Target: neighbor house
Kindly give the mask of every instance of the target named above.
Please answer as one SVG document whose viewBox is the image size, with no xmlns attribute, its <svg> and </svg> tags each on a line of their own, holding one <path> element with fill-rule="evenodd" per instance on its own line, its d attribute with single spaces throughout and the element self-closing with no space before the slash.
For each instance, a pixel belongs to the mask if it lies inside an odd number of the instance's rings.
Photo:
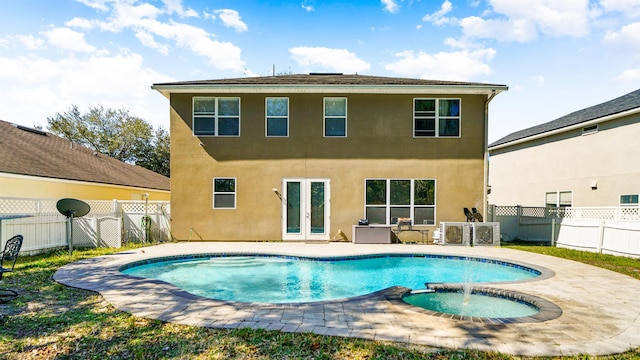
<svg viewBox="0 0 640 360">
<path fill-rule="evenodd" d="M 57 199 L 55 198 L 74 198 L 92 200 L 144 200 L 147 193 L 150 200 L 170 200 L 170 183 L 169 178 L 139 166 L 128 164 L 92 150 L 50 133 L 0 120 L 0 197 Z"/>
<path fill-rule="evenodd" d="M 597 206 L 638 206 L 640 188 L 640 89 L 609 101 L 574 112 L 549 122 L 513 133 L 489 145 L 490 159 L 490 203 L 498 205 L 512 205 L 562 207 L 569 206 L 584 207 Z"/>
<path fill-rule="evenodd" d="M 415 227 L 432 231 L 440 221 L 464 221 L 463 207 L 485 210 L 487 173 L 486 163 L 488 104 L 495 95 L 508 89 L 505 85 L 352 75 L 311 73 L 307 75 L 292 75 L 162 83 L 151 86 L 170 100 L 172 233 L 177 239 L 208 240 L 329 240 L 345 235 L 351 239 L 353 225 L 366 218 L 371 226 L 392 226 L 400 218 L 410 218 Z M 402 240 L 419 239 L 421 234 L 410 232 L 401 235 Z"/>
</svg>

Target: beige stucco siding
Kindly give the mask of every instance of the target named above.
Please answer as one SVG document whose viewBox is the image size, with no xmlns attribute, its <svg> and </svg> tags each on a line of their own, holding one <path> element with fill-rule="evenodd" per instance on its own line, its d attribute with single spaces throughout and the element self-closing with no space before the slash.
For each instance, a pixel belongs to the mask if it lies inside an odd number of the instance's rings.
<svg viewBox="0 0 640 360">
<path fill-rule="evenodd" d="M 573 206 L 618 206 L 620 194 L 638 194 L 640 190 L 640 152 L 640 117 L 637 115 L 600 123 L 598 132 L 582 136 L 582 128 L 514 146 L 491 151 L 490 163 L 490 177 L 491 193 L 489 197 L 489 203 L 502 205 L 545 206 L 545 192 L 562 191 L 573 191 Z M 591 189 L 591 183 L 597 181 L 597 189 Z"/>
<path fill-rule="evenodd" d="M 31 176 L 0 173 L 0 197 L 33 198 L 75 198 L 87 200 L 139 200 L 144 199 L 144 194 L 149 194 L 149 200 L 170 200 L 170 191 L 156 190 L 124 186 L 59 179 Z"/>
<path fill-rule="evenodd" d="M 223 94 L 224 97 L 241 97 L 241 137 L 195 137 L 192 132 L 192 97 L 201 94 L 171 94 L 171 144 L 172 232 L 178 239 L 207 240 L 282 240 L 282 203 L 272 189 L 282 190 L 282 178 L 320 178 L 330 180 L 330 237 L 334 236 L 339 229 L 351 237 L 351 226 L 364 216 L 365 178 L 436 179 L 436 224 L 441 221 L 464 221 L 463 207 L 483 209 L 484 95 L 446 96 L 440 97 L 461 99 L 461 138 L 413 138 L 413 98 L 418 97 L 434 97 L 417 95 L 315 94 Z M 267 96 L 289 97 L 289 138 L 266 138 L 265 133 L 265 100 Z M 323 133 L 323 97 L 347 97 L 347 138 L 324 138 Z M 214 177 L 236 177 L 236 209 L 212 209 Z M 405 234 L 402 239 L 421 236 L 417 234 Z"/>
</svg>

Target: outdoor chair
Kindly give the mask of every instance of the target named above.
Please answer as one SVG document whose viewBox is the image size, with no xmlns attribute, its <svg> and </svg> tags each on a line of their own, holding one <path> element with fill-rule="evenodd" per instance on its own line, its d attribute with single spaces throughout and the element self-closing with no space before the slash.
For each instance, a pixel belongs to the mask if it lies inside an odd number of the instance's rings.
<svg viewBox="0 0 640 360">
<path fill-rule="evenodd" d="M 4 273 L 12 272 L 13 270 L 19 253 L 23 242 L 23 235 L 15 235 L 6 242 L 4 250 L 1 252 L 0 265 L 0 281 Z M 6 289 L 0 289 L 0 302 L 3 303 L 9 301 L 19 295 L 14 290 Z"/>
<path fill-rule="evenodd" d="M 467 208 L 464 208 L 464 213 L 466 217 L 466 221 L 469 222 L 473 222 L 474 220 L 474 216 L 471 211 Z"/>
<path fill-rule="evenodd" d="M 476 208 L 472 208 L 473 218 L 474 216 L 475 221 L 482 222 L 483 222 L 483 218 L 481 214 L 480 214 Z"/>
</svg>

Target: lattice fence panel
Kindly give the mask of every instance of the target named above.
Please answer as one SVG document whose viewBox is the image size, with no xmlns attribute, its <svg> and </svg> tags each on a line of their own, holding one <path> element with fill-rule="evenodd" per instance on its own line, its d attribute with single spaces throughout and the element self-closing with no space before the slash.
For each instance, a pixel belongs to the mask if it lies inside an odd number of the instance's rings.
<svg viewBox="0 0 640 360">
<path fill-rule="evenodd" d="M 495 216 L 517 216 L 518 212 L 518 207 L 516 206 L 495 206 Z"/>
<path fill-rule="evenodd" d="M 542 207 L 522 207 L 522 216 L 529 217 L 543 218 L 546 217 L 547 213 L 546 209 Z"/>
<path fill-rule="evenodd" d="M 0 202 L 0 214 L 34 214 L 38 212 L 38 199 L 7 198 L 3 198 Z"/>
<path fill-rule="evenodd" d="M 619 219 L 622 220 L 636 221 L 640 221 L 640 208 L 636 207 L 624 207 L 619 209 Z"/>
</svg>

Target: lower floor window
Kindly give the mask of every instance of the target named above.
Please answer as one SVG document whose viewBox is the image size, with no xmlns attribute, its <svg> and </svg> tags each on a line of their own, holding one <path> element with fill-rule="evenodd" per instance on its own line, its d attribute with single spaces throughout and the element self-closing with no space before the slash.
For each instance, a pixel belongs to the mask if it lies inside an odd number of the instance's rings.
<svg viewBox="0 0 640 360">
<path fill-rule="evenodd" d="M 629 195 L 621 195 L 620 198 L 620 206 L 639 206 L 639 195 L 637 194 L 631 194 Z"/>
<path fill-rule="evenodd" d="M 398 219 L 403 218 L 411 219 L 412 224 L 417 225 L 435 225 L 435 180 L 429 179 L 366 179 L 365 184 L 365 216 L 368 220 L 370 224 L 380 224 L 389 225 L 398 223 Z"/>
<path fill-rule="evenodd" d="M 556 192 L 547 192 L 545 196 L 546 200 L 545 201 L 545 207 L 572 207 L 572 191 L 558 191 Z"/>
<path fill-rule="evenodd" d="M 214 178 L 213 183 L 213 208 L 221 208 L 234 209 L 236 206 L 236 178 Z"/>
</svg>

